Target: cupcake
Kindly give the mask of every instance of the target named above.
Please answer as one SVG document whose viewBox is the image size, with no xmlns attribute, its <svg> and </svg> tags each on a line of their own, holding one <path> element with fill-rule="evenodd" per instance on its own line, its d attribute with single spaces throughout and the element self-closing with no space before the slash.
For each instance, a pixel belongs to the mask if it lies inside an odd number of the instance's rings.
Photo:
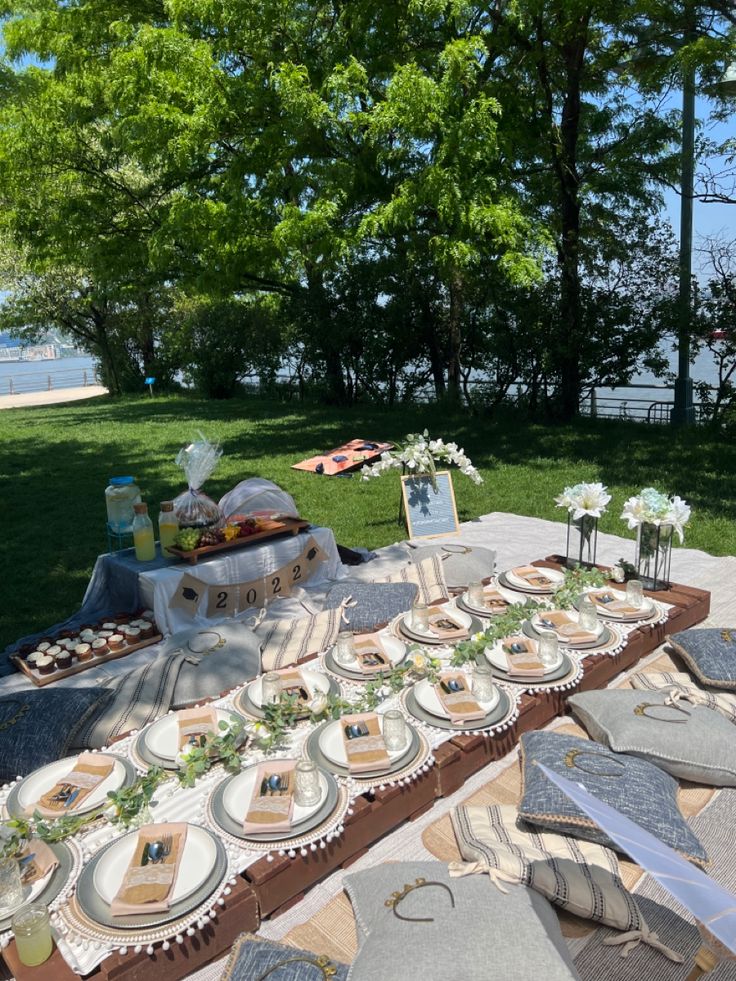
<svg viewBox="0 0 736 981">
<path fill-rule="evenodd" d="M 91 659 L 93 655 L 91 646 L 89 643 L 81 642 L 75 649 L 75 655 L 80 662 L 85 662 Z"/>
<path fill-rule="evenodd" d="M 101 656 L 107 653 L 109 649 L 107 640 L 103 638 L 98 638 L 93 641 L 91 646 L 93 654 L 96 656 Z"/>
<path fill-rule="evenodd" d="M 98 637 L 106 640 L 115 633 L 118 631 L 116 630 L 111 630 L 103 629 L 98 632 Z"/>
<path fill-rule="evenodd" d="M 22 644 L 17 649 L 17 654 L 22 657 L 25 658 L 37 649 L 34 644 Z"/>
<path fill-rule="evenodd" d="M 72 667 L 72 654 L 67 650 L 62 650 L 56 657 L 56 668 L 60 670 L 66 669 Z"/>
<path fill-rule="evenodd" d="M 35 666 L 41 675 L 47 675 L 51 673 L 55 670 L 55 662 L 53 657 L 51 657 L 44 653 L 36 660 L 36 664 Z"/>
<path fill-rule="evenodd" d="M 46 655 L 44 653 L 38 650 L 35 650 L 29 653 L 25 659 L 26 662 L 30 667 L 35 668 L 37 664 L 38 659 Z"/>
<path fill-rule="evenodd" d="M 58 635 L 59 643 L 61 639 L 68 639 L 74 635 L 74 631 L 71 629 L 65 629 L 60 631 Z"/>
<path fill-rule="evenodd" d="M 140 642 L 141 638 L 141 629 L 138 627 L 129 626 L 123 631 L 126 642 L 132 645 Z"/>
<path fill-rule="evenodd" d="M 53 645 L 47 649 L 46 654 L 51 657 L 56 658 L 62 651 L 61 645 Z"/>
<path fill-rule="evenodd" d="M 150 609 L 147 609 L 141 612 L 141 618 L 148 621 L 154 621 L 155 619 L 154 611 Z"/>
<path fill-rule="evenodd" d="M 125 640 L 122 634 L 118 633 L 113 633 L 107 640 L 108 646 L 110 651 L 116 651 L 122 649 Z"/>
<path fill-rule="evenodd" d="M 52 646 L 52 643 L 49 641 L 43 641 L 37 645 L 37 650 L 44 652 L 48 650 L 48 648 Z"/>
<path fill-rule="evenodd" d="M 148 639 L 154 635 L 154 625 L 150 622 L 145 620 L 139 621 L 139 628 L 141 632 L 141 638 Z"/>
<path fill-rule="evenodd" d="M 117 623 L 113 621 L 102 622 L 102 631 L 107 631 L 113 633 L 117 631 Z"/>
<path fill-rule="evenodd" d="M 83 642 L 91 643 L 97 636 L 95 631 L 91 629 L 85 629 L 80 632 L 80 637 Z"/>
</svg>

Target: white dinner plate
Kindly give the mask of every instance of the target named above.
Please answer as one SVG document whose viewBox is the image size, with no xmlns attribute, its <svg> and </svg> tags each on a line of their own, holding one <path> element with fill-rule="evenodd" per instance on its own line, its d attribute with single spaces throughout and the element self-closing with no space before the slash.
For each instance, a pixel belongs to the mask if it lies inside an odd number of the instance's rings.
<svg viewBox="0 0 736 981">
<path fill-rule="evenodd" d="M 624 622 L 650 618 L 654 611 L 654 606 L 652 602 L 648 597 L 644 597 L 643 605 L 637 612 L 624 614 L 614 610 L 610 610 L 605 604 L 593 601 L 596 609 L 600 615 L 610 619 Z M 592 590 L 586 590 L 586 593 L 595 592 L 609 592 L 621 601 L 626 601 L 626 594 L 624 590 L 619 590 L 611 588 L 597 588 Z"/>
<path fill-rule="evenodd" d="M 564 582 L 564 573 L 556 569 L 544 568 L 539 568 L 538 571 L 552 581 L 551 587 L 547 587 L 541 588 L 530 585 L 523 577 L 517 575 L 513 570 L 509 570 L 505 573 L 506 577 L 511 584 L 517 588 L 534 592 L 549 592 L 556 585 Z"/>
<path fill-rule="evenodd" d="M 319 692 L 327 694 L 329 690 L 329 679 L 324 673 L 306 668 L 299 668 L 300 672 L 304 681 L 314 693 Z M 262 675 L 258 675 L 247 687 L 248 697 L 255 706 L 262 709 L 263 707 L 262 694 Z M 294 666 L 286 670 L 294 670 Z"/>
<path fill-rule="evenodd" d="M 497 583 L 492 588 L 510 605 L 524 605 L 528 600 L 528 596 L 519 594 L 519 593 L 508 589 Z M 477 607 L 470 600 L 467 589 L 460 597 L 462 604 L 479 614 L 488 616 L 490 611 L 487 607 Z"/>
<path fill-rule="evenodd" d="M 320 734 L 319 747 L 325 758 L 334 764 L 344 768 L 348 768 L 348 761 L 342 734 L 342 728 L 345 724 L 344 718 L 330 722 L 326 725 Z M 398 750 L 387 750 L 388 756 L 392 763 L 400 759 L 408 753 L 411 746 L 411 740 L 408 740 L 406 746 Z M 378 713 L 379 729 L 383 731 L 383 716 Z"/>
<path fill-rule="evenodd" d="M 423 679 L 415 685 L 413 690 L 417 701 L 421 708 L 432 715 L 442 718 L 448 719 L 449 715 L 444 708 L 434 687 L 428 679 Z M 494 686 L 492 700 L 477 703 L 487 716 L 498 704 L 500 697 L 498 689 Z"/>
<path fill-rule="evenodd" d="M 485 648 L 485 655 L 488 661 L 495 667 L 504 673 L 513 674 L 509 670 L 506 655 L 503 649 L 501 642 L 497 641 L 494 645 Z M 558 652 L 557 658 L 553 664 L 544 667 L 543 676 L 550 674 L 559 669 L 563 661 L 562 653 Z M 537 643 L 532 640 L 531 643 Z"/>
<path fill-rule="evenodd" d="M 419 637 L 424 636 L 437 640 L 437 635 L 428 629 L 426 630 L 416 627 L 412 622 L 412 612 L 408 611 L 402 618 L 402 623 L 407 630 L 412 634 Z M 472 616 L 454 606 L 448 610 L 448 617 L 457 622 L 466 630 L 470 629 L 472 622 Z M 437 606 L 441 608 L 439 604 L 431 604 Z"/>
<path fill-rule="evenodd" d="M 170 905 L 185 899 L 204 884 L 212 872 L 217 858 L 216 845 L 211 835 L 197 825 L 187 824 L 187 836 L 176 879 L 169 898 Z M 106 904 L 110 905 L 118 892 L 137 845 L 138 831 L 133 831 L 117 841 L 103 854 L 95 868 L 93 882 L 94 889 Z M 145 828 L 156 827 L 149 825 Z"/>
<path fill-rule="evenodd" d="M 531 619 L 532 627 L 539 633 L 555 633 L 563 643 L 566 638 L 566 634 L 551 626 L 544 625 L 541 620 L 549 613 L 565 612 L 574 623 L 579 623 L 579 616 L 578 612 L 571 610 L 560 611 L 560 609 L 534 613 Z M 594 630 L 586 632 L 593 633 L 599 638 L 603 633 L 605 629 L 605 625 L 598 622 Z"/>
<path fill-rule="evenodd" d="M 260 764 L 253 764 L 231 780 L 224 791 L 222 800 L 224 808 L 231 819 L 239 824 L 243 823 L 250 805 Z M 325 801 L 328 790 L 327 778 L 320 770 L 319 775 L 321 794 L 317 803 L 307 806 L 300 806 L 294 802 L 291 822 L 293 826 L 306 820 L 318 811 Z"/>
<path fill-rule="evenodd" d="M 17 802 L 18 806 L 23 812 L 32 811 L 42 796 L 50 790 L 73 770 L 78 757 L 74 756 L 53 762 L 34 771 L 18 785 Z M 124 765 L 120 759 L 111 754 L 95 754 L 100 759 L 104 758 L 114 760 L 113 771 L 84 800 L 80 806 L 61 810 L 58 816 L 86 813 L 105 803 L 108 792 L 115 791 L 124 785 L 127 773 Z"/>
<path fill-rule="evenodd" d="M 174 712 L 163 717 L 151 724 L 144 734 L 144 741 L 147 748 L 154 756 L 167 761 L 175 761 L 179 755 L 179 738 L 178 713 Z M 227 722 L 234 718 L 239 718 L 231 712 L 221 709 L 217 709 L 218 725 L 221 720 Z"/>
</svg>

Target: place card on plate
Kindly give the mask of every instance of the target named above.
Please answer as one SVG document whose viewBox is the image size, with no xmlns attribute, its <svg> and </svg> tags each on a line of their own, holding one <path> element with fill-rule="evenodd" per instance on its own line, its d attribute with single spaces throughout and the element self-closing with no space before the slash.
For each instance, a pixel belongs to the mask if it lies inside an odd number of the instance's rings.
<svg viewBox="0 0 736 981">
<path fill-rule="evenodd" d="M 183 823 L 165 823 L 147 826 L 139 830 L 134 851 L 120 887 L 110 905 L 111 916 L 125 916 L 144 913 L 167 912 L 170 907 L 170 896 L 175 884 L 187 837 L 187 825 Z"/>
<path fill-rule="evenodd" d="M 190 745 L 201 746 L 205 735 L 217 733 L 219 720 L 217 710 L 209 706 L 182 710 L 177 713 L 178 739 L 179 751 Z"/>
<path fill-rule="evenodd" d="M 383 670 L 390 669 L 392 665 L 391 660 L 385 650 L 380 636 L 376 633 L 368 633 L 355 638 L 354 645 L 354 653 L 356 658 L 358 671 L 366 675 L 376 674 Z"/>
<path fill-rule="evenodd" d="M 37 810 L 45 817 L 58 817 L 66 813 L 74 813 L 91 793 L 112 773 L 115 763 L 112 758 L 96 753 L 83 752 L 78 757 L 71 771 L 42 796 L 31 810 Z"/>
<path fill-rule="evenodd" d="M 439 681 L 434 687 L 440 702 L 453 724 L 461 724 L 466 721 L 484 718 L 486 713 L 480 706 L 474 695 L 470 692 L 467 677 L 461 672 L 444 672 L 439 676 Z"/>
<path fill-rule="evenodd" d="M 429 632 L 441 640 L 456 641 L 467 639 L 469 637 L 469 633 L 466 627 L 450 613 L 441 607 L 433 606 L 429 610 L 429 622 L 428 626 Z"/>
<path fill-rule="evenodd" d="M 500 643 L 506 658 L 508 674 L 521 677 L 542 678 L 545 672 L 545 667 L 538 655 L 536 642 L 523 636 L 511 636 L 502 639 Z"/>
<path fill-rule="evenodd" d="M 511 573 L 528 584 L 532 589 L 549 589 L 554 585 L 554 581 L 546 574 L 545 570 L 532 566 L 523 566 L 512 569 Z"/>
<path fill-rule="evenodd" d="M 599 635 L 594 632 L 584 630 L 577 621 L 564 611 L 552 611 L 540 613 L 535 623 L 536 627 L 553 631 L 562 641 L 571 644 L 578 644 L 591 643 L 598 639 Z"/>
<path fill-rule="evenodd" d="M 294 773 L 295 762 L 291 760 L 269 761 L 259 765 L 248 810 L 243 823 L 243 830 L 247 833 L 274 832 L 289 832 L 291 825 L 294 803 L 293 797 L 295 780 Z"/>
<path fill-rule="evenodd" d="M 59 863 L 53 852 L 47 844 L 38 838 L 31 838 L 23 847 L 18 857 L 18 862 L 22 886 L 30 886 L 44 878 L 54 869 L 58 867 Z"/>
<path fill-rule="evenodd" d="M 377 713 L 362 713 L 353 715 L 345 715 L 340 720 L 342 736 L 350 772 L 357 774 L 365 772 L 379 771 L 390 767 L 390 760 L 383 738 Z"/>
</svg>

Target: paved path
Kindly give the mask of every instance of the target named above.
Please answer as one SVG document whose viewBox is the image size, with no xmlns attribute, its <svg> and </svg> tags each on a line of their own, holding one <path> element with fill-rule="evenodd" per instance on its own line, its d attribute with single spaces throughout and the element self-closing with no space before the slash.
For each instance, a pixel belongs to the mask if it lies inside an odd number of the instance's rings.
<svg viewBox="0 0 736 981">
<path fill-rule="evenodd" d="M 107 390 L 104 386 L 90 385 L 81 387 L 54 389 L 47 391 L 31 392 L 0 396 L 0 409 L 57 404 L 82 400 L 107 394 Z"/>
</svg>

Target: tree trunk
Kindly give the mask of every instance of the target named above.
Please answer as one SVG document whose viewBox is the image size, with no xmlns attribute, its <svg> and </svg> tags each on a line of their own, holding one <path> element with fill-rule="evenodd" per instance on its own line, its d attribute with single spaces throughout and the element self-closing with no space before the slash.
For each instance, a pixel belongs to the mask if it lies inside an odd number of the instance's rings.
<svg viewBox="0 0 736 981">
<path fill-rule="evenodd" d="M 449 310 L 449 336 L 448 369 L 447 373 L 448 383 L 448 396 L 452 402 L 459 403 L 461 394 L 461 367 L 460 358 L 462 343 L 463 291 L 462 278 L 457 270 L 453 270 L 450 277 L 449 290 L 450 305 Z"/>
</svg>

